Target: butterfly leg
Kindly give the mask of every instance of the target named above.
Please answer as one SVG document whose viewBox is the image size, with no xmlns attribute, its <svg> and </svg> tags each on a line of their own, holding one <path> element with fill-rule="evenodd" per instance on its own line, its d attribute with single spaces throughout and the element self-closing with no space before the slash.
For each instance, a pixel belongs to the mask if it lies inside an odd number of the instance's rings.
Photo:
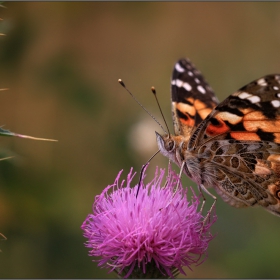
<svg viewBox="0 0 280 280">
<path fill-rule="evenodd" d="M 172 197 L 166 206 L 167 207 L 171 204 L 172 200 L 172 199 L 175 195 L 179 187 L 180 181 L 181 183 L 181 178 L 184 165 L 185 165 L 185 161 L 184 161 L 181 167 L 177 183 Z M 166 182 L 164 186 L 165 188 L 166 186 L 167 185 L 169 178 Z M 169 159 L 169 167 L 170 167 L 171 162 L 170 161 Z M 169 177 L 170 173 L 169 172 L 168 174 L 168 179 Z M 169 171 L 169 170 L 168 168 L 168 173 Z"/>
<path fill-rule="evenodd" d="M 215 196 L 206 189 L 208 188 L 205 188 L 203 184 L 200 184 L 198 187 L 201 194 L 203 198 L 202 206 L 201 207 L 200 211 L 202 212 L 203 209 L 205 204 L 206 200 L 203 194 L 202 189 L 205 192 L 214 199 L 214 201 L 209 210 L 207 213 L 206 217 L 204 218 L 203 223 L 201 230 L 202 231 L 207 220 L 208 219 L 210 218 L 210 215 L 216 203 L 217 199 L 217 197 Z"/>
<path fill-rule="evenodd" d="M 202 187 L 199 185 L 198 187 L 199 191 L 202 196 L 203 199 L 202 204 L 200 209 L 200 213 L 202 213 L 202 211 L 203 211 L 206 200 L 206 199 L 202 191 Z"/>
<path fill-rule="evenodd" d="M 176 193 L 179 187 L 179 185 L 181 181 L 182 174 L 184 167 L 186 163 L 184 160 L 183 162 L 180 169 L 178 181 L 176 186 L 174 194 Z"/>
<path fill-rule="evenodd" d="M 163 188 L 165 188 L 169 182 L 169 180 L 171 173 L 171 161 L 169 158 L 168 167 L 168 172 L 167 179 L 165 183 Z"/>
</svg>

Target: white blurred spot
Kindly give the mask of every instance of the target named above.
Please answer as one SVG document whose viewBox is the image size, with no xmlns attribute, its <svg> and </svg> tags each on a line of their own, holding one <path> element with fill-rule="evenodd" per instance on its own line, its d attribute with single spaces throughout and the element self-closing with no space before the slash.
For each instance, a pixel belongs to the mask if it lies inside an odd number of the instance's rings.
<svg viewBox="0 0 280 280">
<path fill-rule="evenodd" d="M 155 130 L 159 132 L 160 133 L 164 134 L 161 129 L 155 122 L 153 119 L 145 116 L 145 117 L 135 124 L 131 129 L 128 136 L 129 138 L 129 143 L 132 148 L 138 153 L 142 155 L 147 158 L 157 151 L 158 147 L 156 141 Z"/>
</svg>

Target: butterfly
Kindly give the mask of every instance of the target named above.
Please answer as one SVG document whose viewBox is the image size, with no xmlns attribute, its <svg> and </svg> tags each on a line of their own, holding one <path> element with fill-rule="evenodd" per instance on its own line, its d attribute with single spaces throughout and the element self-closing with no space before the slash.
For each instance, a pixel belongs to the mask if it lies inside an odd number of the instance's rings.
<svg viewBox="0 0 280 280">
<path fill-rule="evenodd" d="M 258 79 L 241 88 L 220 103 L 214 93 L 212 89 L 189 59 L 181 59 L 175 64 L 171 82 L 171 104 L 175 135 L 168 134 L 164 135 L 156 134 L 159 151 L 180 167 L 183 172 L 198 185 L 199 189 L 205 191 L 209 194 L 208 188 L 213 187 L 224 201 L 235 207 L 245 207 L 259 205 L 274 214 L 280 216 L 280 74 L 268 75 Z"/>
</svg>

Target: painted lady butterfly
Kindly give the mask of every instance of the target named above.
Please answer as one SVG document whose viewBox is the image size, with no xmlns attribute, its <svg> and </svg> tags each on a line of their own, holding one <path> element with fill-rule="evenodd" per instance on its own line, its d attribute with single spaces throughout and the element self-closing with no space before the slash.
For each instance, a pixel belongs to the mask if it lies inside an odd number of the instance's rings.
<svg viewBox="0 0 280 280">
<path fill-rule="evenodd" d="M 212 89 L 206 82 L 201 74 L 188 59 L 181 59 L 175 65 L 171 82 L 172 88 L 172 110 L 175 135 L 161 135 L 157 133 L 157 142 L 161 153 L 178 165 L 185 174 L 198 184 L 200 190 L 202 189 L 208 193 L 207 187 L 214 187 L 217 193 L 229 204 L 236 207 L 244 207 L 256 205 L 261 205 L 274 214 L 280 216 L 280 75 L 267 75 L 246 85 L 231 95 L 219 104 Z"/>
</svg>

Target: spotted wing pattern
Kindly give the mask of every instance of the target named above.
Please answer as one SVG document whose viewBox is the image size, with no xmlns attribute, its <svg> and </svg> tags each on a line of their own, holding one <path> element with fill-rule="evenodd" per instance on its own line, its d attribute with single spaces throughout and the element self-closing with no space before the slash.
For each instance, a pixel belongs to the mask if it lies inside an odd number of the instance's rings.
<svg viewBox="0 0 280 280">
<path fill-rule="evenodd" d="M 227 202 L 233 206 L 238 207 L 242 207 L 251 206 L 257 204 L 263 206 L 269 211 L 280 216 L 280 75 L 268 75 L 250 83 L 231 95 L 218 105 L 200 124 L 191 136 L 187 144 L 187 151 L 195 154 L 200 163 L 200 168 L 203 168 L 204 174 L 200 176 L 204 182 L 211 182 L 220 196 Z"/>
<path fill-rule="evenodd" d="M 171 84 L 171 90 L 172 96 L 171 96 L 173 120 L 175 135 L 182 135 L 188 138 L 192 130 L 215 108 L 218 103 L 218 101 L 212 89 L 205 80 L 201 74 L 190 61 L 189 59 L 180 59 L 175 65 L 173 72 Z"/>
</svg>

